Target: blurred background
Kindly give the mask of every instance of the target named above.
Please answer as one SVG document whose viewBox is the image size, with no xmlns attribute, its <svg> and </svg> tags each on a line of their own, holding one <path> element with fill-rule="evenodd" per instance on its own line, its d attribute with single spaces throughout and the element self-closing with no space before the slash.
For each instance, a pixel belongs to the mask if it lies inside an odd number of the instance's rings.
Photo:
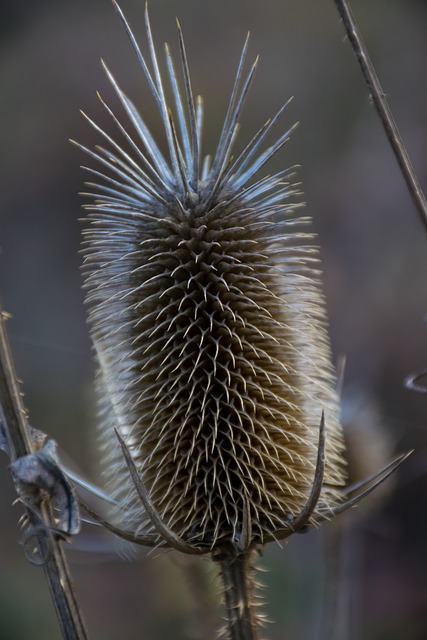
<svg viewBox="0 0 427 640">
<path fill-rule="evenodd" d="M 272 544 L 263 557 L 267 617 L 276 622 L 265 632 L 271 640 L 290 638 L 356 640 L 424 640 L 427 636 L 427 397 L 404 389 L 404 377 L 427 366 L 426 286 L 427 239 L 376 116 L 331 0 L 314 2 L 307 0 L 150 0 L 152 26 L 159 52 L 165 39 L 177 50 L 175 15 L 179 17 L 185 35 L 194 91 L 205 96 L 205 152 L 214 150 L 246 31 L 251 30 L 250 53 L 262 56 L 243 116 L 239 146 L 291 96 L 295 97 L 282 119 L 283 128 L 301 122 L 290 143 L 271 164 L 270 171 L 299 163 L 307 207 L 319 235 L 334 357 L 347 357 L 343 404 L 355 474 L 375 469 L 396 452 L 416 449 L 385 492 L 353 513 L 351 519 L 293 539 L 282 549 Z M 0 291 L 4 308 L 14 316 L 7 326 L 32 425 L 50 434 L 87 475 L 95 480 L 93 365 L 87 332 L 79 266 L 81 200 L 77 195 L 85 177 L 79 166 L 87 159 L 66 141 L 72 137 L 90 146 L 99 141 L 80 115 L 81 107 L 100 124 L 109 126 L 94 91 L 116 104 L 99 63 L 101 55 L 149 122 L 155 109 L 126 37 L 109 0 L 1 0 L 0 5 L 1 166 L 0 215 Z M 130 561 L 97 553 L 70 550 L 70 561 L 92 639 L 177 640 L 212 637 L 212 619 L 202 607 L 214 597 L 214 577 L 206 562 L 183 571 L 183 560 L 172 555 Z M 427 3 L 422 0 L 353 0 L 353 7 L 422 185 L 427 191 Z M 8 459 L 2 454 L 0 461 L 0 640 L 44 640 L 60 637 L 42 571 L 27 564 L 18 541 L 19 507 L 11 507 L 14 496 L 7 470 Z M 122 0 L 121 5 L 144 46 L 143 0 Z M 323 595 L 331 593 L 339 540 L 343 540 L 338 612 L 331 613 Z M 87 529 L 75 546 L 96 544 L 97 532 Z M 102 537 L 100 544 L 115 545 Z"/>
</svg>

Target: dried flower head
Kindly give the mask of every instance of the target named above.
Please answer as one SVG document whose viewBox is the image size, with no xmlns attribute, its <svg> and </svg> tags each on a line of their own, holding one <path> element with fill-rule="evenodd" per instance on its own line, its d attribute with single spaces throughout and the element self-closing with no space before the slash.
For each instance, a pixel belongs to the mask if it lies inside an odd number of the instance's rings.
<svg viewBox="0 0 427 640">
<path fill-rule="evenodd" d="M 289 139 L 289 129 L 265 149 L 265 141 L 282 114 L 284 107 L 261 127 L 238 155 L 233 153 L 241 110 L 254 74 L 256 63 L 244 74 L 247 41 L 244 46 L 218 146 L 213 158 L 202 156 L 203 99 L 194 102 L 183 39 L 178 27 L 183 92 L 167 45 L 166 63 L 172 107 L 160 72 L 147 13 L 146 25 L 151 71 L 125 19 L 118 9 L 161 117 L 168 152 L 165 157 L 139 113 L 104 64 L 105 69 L 125 114 L 121 121 L 101 99 L 121 140 L 112 137 L 87 118 L 108 145 L 92 150 L 82 147 L 103 169 L 88 169 L 100 181 L 93 185 L 84 245 L 84 274 L 91 331 L 98 363 L 101 404 L 101 437 L 107 483 L 121 510 L 121 524 L 144 540 L 163 545 L 158 522 L 186 547 L 208 552 L 228 542 L 246 548 L 285 535 L 302 512 L 305 525 L 337 506 L 345 480 L 342 436 L 329 347 L 317 254 L 312 235 L 299 230 L 308 218 L 297 217 L 292 199 L 296 194 L 289 169 L 265 176 L 264 167 Z M 113 429 L 123 440 L 127 463 Z"/>
</svg>

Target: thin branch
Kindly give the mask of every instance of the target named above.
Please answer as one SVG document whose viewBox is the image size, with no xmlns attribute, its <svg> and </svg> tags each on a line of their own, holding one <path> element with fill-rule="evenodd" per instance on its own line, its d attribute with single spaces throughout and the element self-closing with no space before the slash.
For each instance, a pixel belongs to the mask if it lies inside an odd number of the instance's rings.
<svg viewBox="0 0 427 640">
<path fill-rule="evenodd" d="M 88 636 L 75 594 L 74 587 L 60 537 L 56 533 L 49 502 L 39 495 L 38 513 L 26 503 L 26 511 L 28 526 L 25 543 L 29 544 L 30 538 L 35 540 L 37 556 L 41 561 L 48 583 L 64 640 L 86 640 Z M 0 308 L 0 418 L 3 432 L 7 442 L 6 447 L 12 463 L 22 458 L 36 453 L 17 381 L 5 326 L 5 316 Z"/>
<path fill-rule="evenodd" d="M 335 0 L 336 5 L 355 55 L 358 61 L 371 97 L 381 121 L 388 139 L 396 158 L 410 194 L 420 216 L 423 224 L 427 231 L 427 202 L 420 184 L 413 168 L 408 154 L 389 106 L 387 100 L 376 73 L 359 29 L 347 1 L 343 0 Z"/>
</svg>

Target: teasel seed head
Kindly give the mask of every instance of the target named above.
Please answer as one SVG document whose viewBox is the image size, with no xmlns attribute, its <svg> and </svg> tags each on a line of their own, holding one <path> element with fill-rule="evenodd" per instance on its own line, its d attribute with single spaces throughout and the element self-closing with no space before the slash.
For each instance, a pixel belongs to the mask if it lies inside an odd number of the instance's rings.
<svg viewBox="0 0 427 640">
<path fill-rule="evenodd" d="M 144 57 L 122 13 L 118 9 L 161 117 L 168 152 L 165 156 L 139 113 L 104 64 L 104 68 L 125 113 L 120 119 L 101 99 L 116 132 L 110 135 L 87 117 L 107 147 L 82 148 L 99 167 L 87 169 L 95 176 L 84 237 L 84 277 L 91 335 L 96 353 L 100 399 L 100 441 L 107 484 L 120 509 L 120 524 L 142 538 L 164 546 L 157 521 L 185 546 L 208 552 L 230 543 L 246 549 L 284 535 L 283 531 L 298 519 L 301 525 L 319 520 L 339 503 L 345 476 L 344 448 L 328 336 L 317 249 L 312 234 L 301 231 L 308 218 L 298 217 L 291 169 L 265 176 L 264 167 L 288 140 L 292 129 L 279 135 L 269 147 L 265 143 L 283 112 L 284 107 L 255 133 L 241 153 L 232 157 L 242 107 L 253 78 L 256 62 L 244 73 L 248 41 L 244 46 L 218 146 L 212 158 L 202 156 L 203 99 L 194 100 L 183 39 L 178 25 L 181 72 L 181 83 L 168 47 L 165 54 L 169 91 L 160 71 L 147 12 L 145 16 L 149 63 Z M 136 474 L 145 502 L 139 496 L 128 468 Z"/>
</svg>

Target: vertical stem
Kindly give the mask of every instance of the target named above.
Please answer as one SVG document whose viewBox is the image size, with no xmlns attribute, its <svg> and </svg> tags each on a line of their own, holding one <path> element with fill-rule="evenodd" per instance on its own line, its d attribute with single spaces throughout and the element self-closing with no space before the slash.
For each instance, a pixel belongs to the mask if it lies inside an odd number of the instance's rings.
<svg viewBox="0 0 427 640">
<path fill-rule="evenodd" d="M 37 532 L 36 539 L 40 558 L 47 558 L 43 565 L 64 640 L 86 640 L 88 636 L 77 601 L 71 576 L 61 541 L 52 536 L 50 541 L 45 532 Z M 5 327 L 4 316 L 0 306 L 0 418 L 8 443 L 9 454 L 12 461 L 24 456 L 34 453 L 35 448 L 30 432 L 27 420 L 27 416 L 19 389 Z M 49 526 L 52 520 L 50 506 L 47 502 L 42 501 L 40 507 L 40 514 L 44 522 Z M 26 510 L 30 524 L 36 532 L 39 524 L 31 510 Z"/>
<path fill-rule="evenodd" d="M 88 636 L 76 596 L 74 586 L 63 547 L 61 541 L 54 541 L 50 557 L 43 566 L 56 612 L 62 635 L 65 640 L 87 640 Z M 38 540 L 39 549 L 42 543 L 39 535 Z"/>
<path fill-rule="evenodd" d="M 257 625 L 257 618 L 254 610 L 252 568 L 250 560 L 251 552 L 247 551 L 238 554 L 234 553 L 225 554 L 219 561 L 221 577 L 223 582 L 225 603 L 227 611 L 227 620 L 229 631 L 229 640 L 258 640 Z"/>
</svg>

